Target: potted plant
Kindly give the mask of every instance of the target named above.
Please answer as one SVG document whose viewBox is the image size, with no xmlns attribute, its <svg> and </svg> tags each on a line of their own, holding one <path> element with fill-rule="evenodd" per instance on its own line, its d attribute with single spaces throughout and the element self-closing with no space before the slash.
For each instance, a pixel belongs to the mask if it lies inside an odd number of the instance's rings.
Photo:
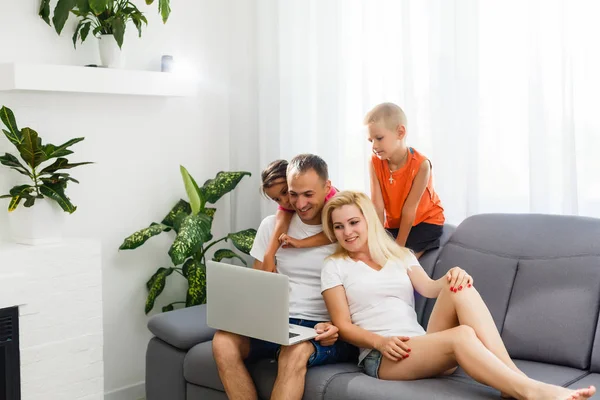
<svg viewBox="0 0 600 400">
<path fill-rule="evenodd" d="M 16 148 L 23 163 L 14 154 L 6 153 L 0 157 L 0 163 L 18 172 L 25 177 L 27 183 L 19 184 L 10 189 L 9 193 L 0 197 L 10 199 L 8 210 L 10 214 L 9 221 L 13 238 L 18 242 L 28 244 L 34 244 L 57 241 L 60 237 L 61 213 L 52 211 L 58 205 L 65 212 L 71 214 L 78 208 L 72 204 L 65 191 L 69 182 L 80 183 L 64 170 L 91 163 L 89 162 L 71 163 L 64 157 L 73 153 L 69 147 L 85 139 L 81 137 L 72 139 L 58 146 L 49 143 L 44 144 L 36 131 L 28 127 L 22 129 L 18 128 L 14 114 L 9 108 L 3 106 L 0 110 L 0 119 L 6 128 L 2 130 L 6 137 Z M 20 212 L 14 212 L 22 202 L 25 209 Z"/>
<path fill-rule="evenodd" d="M 186 307 L 206 303 L 206 261 L 209 256 L 208 250 L 219 243 L 230 240 L 235 249 L 249 255 L 257 230 L 249 229 L 229 234 L 217 240 L 212 240 L 212 221 L 217 209 L 206 207 L 207 203 L 214 204 L 225 194 L 233 190 L 245 175 L 251 176 L 250 172 L 219 172 L 214 179 L 208 179 L 201 188 L 182 165 L 180 168 L 189 202 L 180 199 L 160 223 L 153 222 L 147 227 L 127 237 L 118 249 L 123 250 L 134 249 L 142 245 L 150 238 L 164 232 L 174 232 L 175 236 L 168 253 L 174 266 L 158 268 L 146 283 L 148 294 L 145 306 L 146 315 L 153 309 L 156 299 L 164 290 L 167 278 L 174 273 L 187 281 L 188 285 L 185 300 L 177 301 L 161 307 L 163 312 L 173 310 L 176 305 L 182 304 Z M 245 260 L 235 252 L 227 248 L 222 248 L 214 252 L 212 259 L 216 261 L 235 258 L 246 264 Z"/>
<path fill-rule="evenodd" d="M 134 3 L 128 0 L 58 0 L 53 13 L 52 22 L 56 31 L 60 35 L 70 14 L 74 14 L 79 20 L 73 35 L 73 43 L 76 48 L 78 39 L 83 43 L 91 32 L 93 36 L 100 38 L 100 53 L 102 64 L 106 66 L 120 66 L 120 51 L 122 47 L 127 23 L 131 20 L 139 32 L 137 36 L 141 37 L 143 24 L 147 25 L 147 19 Z M 39 11 L 39 16 L 50 26 L 50 0 L 41 0 Z M 170 0 L 158 0 L 158 7 L 165 24 L 170 14 Z M 145 0 L 148 5 L 152 4 L 155 0 Z"/>
</svg>

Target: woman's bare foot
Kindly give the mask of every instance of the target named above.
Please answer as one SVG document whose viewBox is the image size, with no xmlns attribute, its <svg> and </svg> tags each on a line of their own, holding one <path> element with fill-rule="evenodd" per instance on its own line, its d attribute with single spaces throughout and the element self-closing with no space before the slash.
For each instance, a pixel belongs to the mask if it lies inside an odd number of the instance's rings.
<svg viewBox="0 0 600 400">
<path fill-rule="evenodd" d="M 596 389 L 593 385 L 587 388 L 573 390 L 547 384 L 541 384 L 531 396 L 527 396 L 527 399 L 534 400 L 551 400 L 582 400 L 590 398 L 596 393 Z"/>
</svg>

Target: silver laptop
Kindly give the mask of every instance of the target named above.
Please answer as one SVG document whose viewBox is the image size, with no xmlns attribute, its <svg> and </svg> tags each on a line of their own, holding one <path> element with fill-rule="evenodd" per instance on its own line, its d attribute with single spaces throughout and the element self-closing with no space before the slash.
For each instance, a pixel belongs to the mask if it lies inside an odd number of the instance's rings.
<svg viewBox="0 0 600 400">
<path fill-rule="evenodd" d="M 286 275 L 268 272 L 212 261 L 207 261 L 207 323 L 210 327 L 250 337 L 284 345 L 291 345 L 314 338 L 317 334 L 314 329 L 289 323 L 289 281 Z"/>
</svg>

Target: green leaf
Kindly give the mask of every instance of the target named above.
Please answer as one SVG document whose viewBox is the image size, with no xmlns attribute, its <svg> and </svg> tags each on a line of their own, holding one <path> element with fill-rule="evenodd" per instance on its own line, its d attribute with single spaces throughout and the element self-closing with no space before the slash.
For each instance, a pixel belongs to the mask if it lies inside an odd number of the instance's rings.
<svg viewBox="0 0 600 400">
<path fill-rule="evenodd" d="M 145 1 L 147 5 L 151 5 L 154 1 L 155 0 L 145 0 Z"/>
<path fill-rule="evenodd" d="M 194 258 L 188 258 L 184 263 L 182 267 L 182 272 L 183 276 L 187 278 L 189 276 L 189 272 L 190 268 L 195 267 L 197 267 L 201 265 L 200 261 L 199 261 Z"/>
<path fill-rule="evenodd" d="M 5 153 L 5 155 L 4 156 L 0 156 L 0 164 L 4 165 L 16 170 L 22 174 L 32 178 L 32 176 L 25 166 L 24 167 L 16 157 L 9 153 Z"/>
<path fill-rule="evenodd" d="M 155 301 L 157 297 L 161 294 L 164 289 L 166 282 L 166 278 L 173 272 L 173 268 L 163 269 L 163 270 L 157 273 L 153 281 L 148 294 L 145 307 L 145 313 L 147 314 L 151 311 L 154 306 Z"/>
<path fill-rule="evenodd" d="M 169 229 L 169 227 L 163 224 L 152 223 L 149 227 L 143 229 L 136 232 L 125 239 L 119 248 L 121 250 L 129 250 L 134 249 L 143 245 L 146 241 L 152 237 L 157 235 Z"/>
<path fill-rule="evenodd" d="M 227 236 L 233 243 L 236 248 L 246 254 L 250 253 L 256 234 L 256 229 L 248 229 L 234 233 L 231 233 Z"/>
<path fill-rule="evenodd" d="M 204 265 L 200 264 L 199 266 L 195 266 L 190 267 L 187 278 L 188 282 L 188 289 L 186 297 L 186 307 L 198 305 L 206 303 L 206 270 Z"/>
<path fill-rule="evenodd" d="M 174 309 L 173 303 L 162 307 L 162 312 L 166 312 L 173 311 Z"/>
<path fill-rule="evenodd" d="M 73 153 L 73 151 L 66 149 L 69 147 L 74 144 L 75 144 L 84 140 L 84 137 L 75 138 L 68 141 L 59 146 L 55 146 L 51 144 L 48 144 L 42 147 L 42 149 L 46 155 L 47 159 L 55 158 L 65 156 Z"/>
<path fill-rule="evenodd" d="M 181 198 L 178 202 L 164 218 L 161 223 L 170 227 L 175 227 L 176 218 L 178 214 L 182 213 L 186 216 L 191 214 L 191 207 L 189 203 L 182 199 Z"/>
<path fill-rule="evenodd" d="M 57 4 L 54 10 L 54 14 L 52 19 L 56 32 L 60 35 L 61 32 L 68 18 L 71 11 L 76 5 L 76 0 L 58 0 Z"/>
<path fill-rule="evenodd" d="M 46 174 L 52 174 L 59 170 L 75 168 L 75 167 L 88 164 L 94 164 L 91 162 L 85 162 L 69 164 L 68 160 L 65 158 L 58 158 L 55 162 L 41 170 L 39 175 Z"/>
<path fill-rule="evenodd" d="M 217 210 L 215 209 L 217 208 L 204 208 L 203 213 L 213 218 Z"/>
<path fill-rule="evenodd" d="M 76 0 L 77 8 L 80 12 L 80 13 L 84 15 L 89 13 L 91 11 L 88 0 Z"/>
<path fill-rule="evenodd" d="M 101 14 L 101 13 L 109 8 L 109 4 L 112 3 L 112 0 L 89 0 L 89 6 L 93 13 L 97 15 Z"/>
<path fill-rule="evenodd" d="M 244 265 L 248 266 L 247 265 L 246 261 L 241 257 L 231 250 L 229 249 L 220 249 L 215 252 L 215 253 L 213 257 L 213 261 L 217 261 L 218 262 L 222 261 L 224 259 L 231 259 L 236 258 L 242 261 Z"/>
<path fill-rule="evenodd" d="M 204 214 L 188 215 L 183 219 L 178 233 L 169 251 L 172 262 L 176 265 L 183 263 L 185 259 L 189 257 L 198 250 L 200 246 L 208 240 L 211 236 L 211 232 L 212 218 Z"/>
<path fill-rule="evenodd" d="M 171 11 L 170 6 L 170 0 L 159 0 L 158 4 L 159 12 L 161 15 L 163 23 L 166 23 L 169 17 Z"/>
<path fill-rule="evenodd" d="M 122 18 L 116 18 L 112 21 L 111 25 L 113 33 L 113 35 L 118 44 L 119 48 L 121 48 L 123 44 L 125 29 L 126 21 Z"/>
<path fill-rule="evenodd" d="M 197 184 L 193 178 L 189 173 L 185 167 L 180 166 L 180 170 L 188 198 L 189 198 L 192 211 L 192 214 L 196 215 L 200 211 L 203 206 L 204 202 L 199 188 Z"/>
<path fill-rule="evenodd" d="M 57 202 L 62 209 L 66 212 L 71 214 L 78 208 L 72 204 L 70 200 L 66 195 L 64 191 L 64 187 L 66 186 L 66 182 L 58 182 L 60 183 L 53 184 L 45 183 L 39 187 L 40 191 L 43 195 L 52 199 Z"/>
<path fill-rule="evenodd" d="M 0 119 L 6 127 L 7 127 L 8 131 L 4 130 L 3 131 L 11 143 L 16 146 L 22 143 L 23 139 L 22 135 L 17 126 L 14 114 L 11 109 L 4 106 L 0 110 Z"/>
<path fill-rule="evenodd" d="M 50 0 L 41 0 L 40 6 L 38 14 L 49 26 L 50 24 L 49 16 L 50 14 Z"/>
<path fill-rule="evenodd" d="M 233 190 L 245 175 L 250 176 L 252 175 L 248 172 L 226 172 L 220 171 L 214 179 L 208 179 L 200 190 L 205 201 L 214 204 L 225 194 Z"/>
<path fill-rule="evenodd" d="M 81 42 L 84 42 L 88 36 L 91 28 L 91 24 L 92 23 L 88 22 L 86 23 L 85 23 L 81 30 Z"/>
<path fill-rule="evenodd" d="M 15 210 L 21 201 L 21 200 L 25 199 L 27 204 L 33 205 L 34 199 L 30 192 L 35 190 L 33 186 L 29 185 L 20 185 L 12 188 L 9 193 L 12 198 L 10 202 L 8 207 L 8 211 L 11 212 Z"/>
<path fill-rule="evenodd" d="M 37 132 L 29 128 L 23 128 L 21 132 L 23 136 L 23 142 L 16 147 L 18 149 L 22 158 L 31 168 L 35 168 L 48 159 L 42 149 L 42 142 L 37 133 Z"/>
<path fill-rule="evenodd" d="M 162 267 L 158 269 L 157 270 L 151 277 L 147 282 L 146 285 L 147 290 L 150 291 L 158 275 L 170 269 L 172 270 L 174 268 L 164 268 Z M 167 274 L 174 272 L 172 271 Z"/>
</svg>

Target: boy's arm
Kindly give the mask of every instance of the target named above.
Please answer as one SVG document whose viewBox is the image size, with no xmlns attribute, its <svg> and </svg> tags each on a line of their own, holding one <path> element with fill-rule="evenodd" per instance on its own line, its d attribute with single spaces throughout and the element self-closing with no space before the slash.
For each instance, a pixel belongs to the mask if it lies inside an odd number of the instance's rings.
<svg viewBox="0 0 600 400">
<path fill-rule="evenodd" d="M 398 235 L 395 242 L 404 247 L 416 217 L 416 212 L 422 196 L 428 184 L 431 172 L 431 166 L 429 161 L 425 160 L 421 165 L 413 181 L 411 189 L 404 204 L 402 209 Z"/>
<path fill-rule="evenodd" d="M 384 223 L 384 203 L 381 188 L 379 182 L 374 169 L 372 160 L 369 164 L 370 168 L 370 177 L 371 195 L 371 199 L 376 209 L 379 218 L 382 224 Z"/>
<path fill-rule="evenodd" d="M 286 233 L 289 227 L 293 213 L 278 209 L 275 215 L 276 220 L 274 230 L 265 253 L 263 262 L 262 269 L 272 272 L 275 271 L 275 254 L 280 246 L 279 239 L 282 233 Z"/>
</svg>

